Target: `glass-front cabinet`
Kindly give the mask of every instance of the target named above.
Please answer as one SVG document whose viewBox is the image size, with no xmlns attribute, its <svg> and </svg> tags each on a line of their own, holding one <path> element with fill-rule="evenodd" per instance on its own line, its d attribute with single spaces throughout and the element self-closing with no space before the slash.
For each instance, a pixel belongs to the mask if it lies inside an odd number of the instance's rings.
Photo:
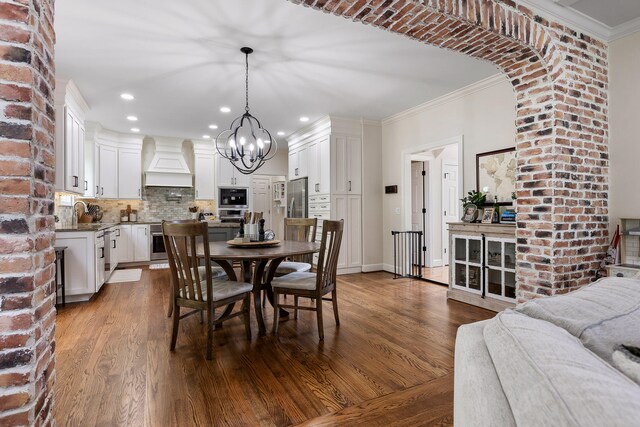
<svg viewBox="0 0 640 427">
<path fill-rule="evenodd" d="M 514 225 L 492 224 L 477 224 L 455 223 L 449 225 L 450 243 L 450 289 L 448 293 L 449 298 L 476 305 L 496 311 L 513 306 L 516 301 L 516 250 L 515 229 Z"/>
</svg>

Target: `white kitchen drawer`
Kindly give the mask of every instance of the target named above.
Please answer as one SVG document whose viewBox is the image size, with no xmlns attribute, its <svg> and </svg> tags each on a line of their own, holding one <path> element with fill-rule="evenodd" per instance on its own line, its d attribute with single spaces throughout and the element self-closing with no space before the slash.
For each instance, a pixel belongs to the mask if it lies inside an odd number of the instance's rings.
<svg viewBox="0 0 640 427">
<path fill-rule="evenodd" d="M 318 221 L 331 219 L 330 218 L 330 212 L 326 211 L 324 212 L 315 212 L 311 213 L 310 211 L 309 217 L 312 218 L 318 218 Z"/>
<path fill-rule="evenodd" d="M 323 203 L 329 203 L 330 201 L 330 195 L 326 194 L 327 195 L 313 195 L 309 196 L 309 202 L 310 204 Z"/>
<path fill-rule="evenodd" d="M 314 203 L 309 205 L 309 212 L 313 212 L 315 213 L 325 211 L 330 211 L 330 204 L 328 203 Z"/>
<path fill-rule="evenodd" d="M 618 277 L 633 278 L 640 279 L 640 266 L 613 265 L 609 265 L 611 266 L 607 266 L 608 274 L 609 277 Z"/>
</svg>

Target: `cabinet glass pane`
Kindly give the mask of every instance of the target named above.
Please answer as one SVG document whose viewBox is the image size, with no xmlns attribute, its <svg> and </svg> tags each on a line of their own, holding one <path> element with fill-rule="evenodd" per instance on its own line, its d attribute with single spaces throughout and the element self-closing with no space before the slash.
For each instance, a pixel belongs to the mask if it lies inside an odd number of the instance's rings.
<svg viewBox="0 0 640 427">
<path fill-rule="evenodd" d="M 455 259 L 459 261 L 466 261 L 466 239 L 460 238 L 455 238 Z"/>
<path fill-rule="evenodd" d="M 469 240 L 469 262 L 474 263 L 480 264 L 481 260 L 481 241 L 479 240 Z"/>
<path fill-rule="evenodd" d="M 488 269 L 488 275 L 487 292 L 488 294 L 502 296 L 502 272 L 499 270 Z"/>
<path fill-rule="evenodd" d="M 504 267 L 507 268 L 511 269 L 515 269 L 515 263 L 516 259 L 515 250 L 515 243 L 513 243 L 505 242 L 504 247 L 505 253 L 505 257 L 504 261 L 505 263 Z"/>
<path fill-rule="evenodd" d="M 467 286 L 466 281 L 466 265 L 457 263 L 455 265 L 455 284 L 458 286 L 462 287 L 466 287 Z"/>
<path fill-rule="evenodd" d="M 487 249 L 488 253 L 487 265 L 497 267 L 502 267 L 502 246 L 501 242 L 497 241 L 487 241 Z"/>
<path fill-rule="evenodd" d="M 516 284 L 515 273 L 511 272 L 505 272 L 505 296 L 509 298 L 514 298 L 515 300 L 516 294 Z"/>
<path fill-rule="evenodd" d="M 481 289 L 481 267 L 469 266 L 469 281 L 468 279 L 470 289 L 479 290 Z"/>
</svg>

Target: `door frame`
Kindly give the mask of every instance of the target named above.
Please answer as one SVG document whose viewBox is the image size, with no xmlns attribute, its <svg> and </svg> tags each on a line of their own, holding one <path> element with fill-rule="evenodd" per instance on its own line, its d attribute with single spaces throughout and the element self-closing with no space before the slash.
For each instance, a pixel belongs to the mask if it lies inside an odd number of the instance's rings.
<svg viewBox="0 0 640 427">
<path fill-rule="evenodd" d="M 458 145 L 459 181 L 459 189 L 458 187 L 459 198 L 463 198 L 464 192 L 464 135 L 461 134 L 456 136 L 408 148 L 402 151 L 400 168 L 401 167 L 402 174 L 400 190 L 401 196 L 401 220 L 403 230 L 407 230 L 411 229 L 411 165 L 412 157 L 423 152 L 456 144 Z M 430 234 L 424 236 L 425 240 L 423 243 L 426 245 L 426 239 L 433 239 Z M 433 242 L 431 241 L 427 247 L 433 247 Z M 443 242 L 443 245 L 448 243 Z"/>
</svg>

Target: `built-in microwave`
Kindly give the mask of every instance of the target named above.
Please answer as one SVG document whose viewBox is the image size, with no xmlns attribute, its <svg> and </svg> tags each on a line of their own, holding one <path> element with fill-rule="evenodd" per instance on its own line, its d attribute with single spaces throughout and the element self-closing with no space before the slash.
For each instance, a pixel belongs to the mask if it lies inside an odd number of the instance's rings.
<svg viewBox="0 0 640 427">
<path fill-rule="evenodd" d="M 249 204 L 248 193 L 248 189 L 244 188 L 219 188 L 219 209 L 247 209 Z"/>
</svg>

